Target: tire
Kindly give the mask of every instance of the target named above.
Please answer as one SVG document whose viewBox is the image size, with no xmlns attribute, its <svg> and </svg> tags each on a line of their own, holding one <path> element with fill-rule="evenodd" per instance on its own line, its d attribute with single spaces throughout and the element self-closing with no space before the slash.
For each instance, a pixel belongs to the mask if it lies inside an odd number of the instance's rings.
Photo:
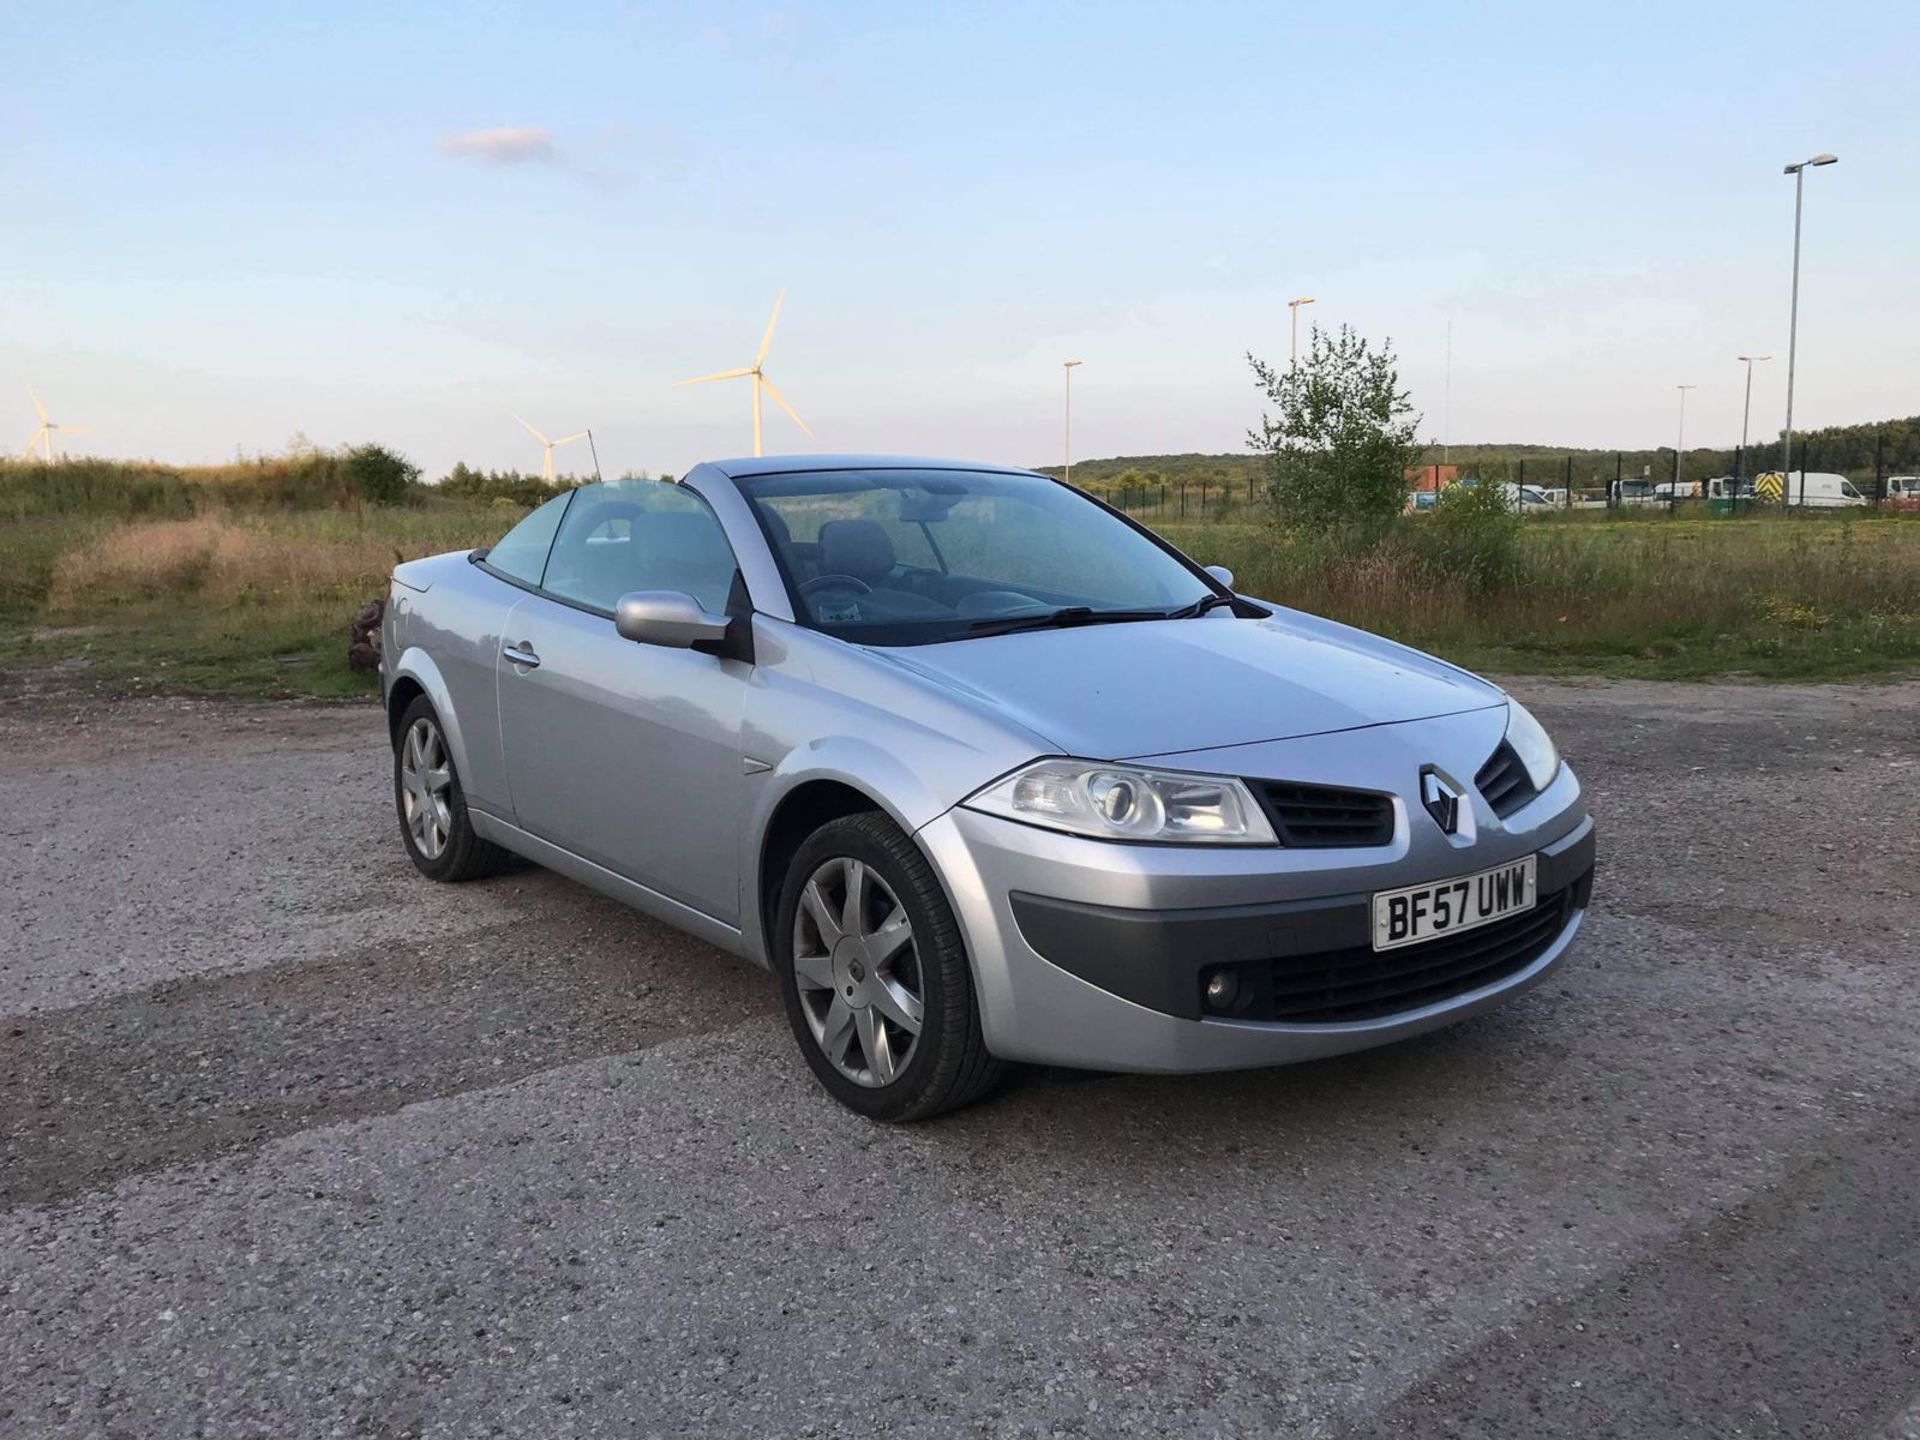
<svg viewBox="0 0 1920 1440">
<path fill-rule="evenodd" d="M 959 929 L 934 870 L 911 840 L 880 813 L 862 813 L 830 821 L 805 840 L 791 862 L 777 906 L 770 944 L 795 1040 L 822 1085 L 847 1107 L 872 1119 L 896 1123 L 920 1120 L 969 1104 L 992 1090 L 1005 1069 L 985 1048 L 967 954 Z"/>
<path fill-rule="evenodd" d="M 394 795 L 403 843 L 416 869 L 432 880 L 451 883 L 477 879 L 497 872 L 507 860 L 509 853 L 476 834 L 440 720 L 429 699 L 422 694 L 409 703 L 397 727 L 394 751 Z M 431 777 L 444 774 L 444 783 L 436 783 Z M 416 776 L 428 777 L 416 784 Z"/>
</svg>

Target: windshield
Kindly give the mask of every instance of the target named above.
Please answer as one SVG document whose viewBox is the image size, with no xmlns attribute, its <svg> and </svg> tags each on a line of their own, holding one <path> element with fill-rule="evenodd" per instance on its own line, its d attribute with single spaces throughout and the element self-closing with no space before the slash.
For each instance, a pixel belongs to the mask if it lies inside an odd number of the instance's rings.
<svg viewBox="0 0 1920 1440">
<path fill-rule="evenodd" d="M 967 471 L 884 469 L 779 474 L 742 480 L 739 485 L 755 509 L 790 588 L 802 624 L 861 643 L 887 645 L 932 643 L 1054 623 L 1098 623 L 1104 618 L 1155 619 L 1199 605 L 1217 592 L 1173 552 L 1075 491 L 1040 476 Z"/>
</svg>

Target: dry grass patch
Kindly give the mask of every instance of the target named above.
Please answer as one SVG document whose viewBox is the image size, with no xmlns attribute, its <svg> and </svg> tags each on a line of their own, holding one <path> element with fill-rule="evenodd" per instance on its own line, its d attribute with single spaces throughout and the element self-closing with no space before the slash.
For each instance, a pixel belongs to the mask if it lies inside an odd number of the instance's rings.
<svg viewBox="0 0 1920 1440">
<path fill-rule="evenodd" d="M 403 559 L 490 542 L 506 524 L 415 512 L 358 517 L 317 512 L 270 517 L 206 515 L 191 519 L 133 522 L 98 533 L 60 556 L 53 567 L 47 598 L 49 610 L 69 614 L 108 604 L 135 604 L 196 596 L 228 602 L 270 604 L 324 600 L 352 603 L 383 593 L 392 567 Z"/>
</svg>

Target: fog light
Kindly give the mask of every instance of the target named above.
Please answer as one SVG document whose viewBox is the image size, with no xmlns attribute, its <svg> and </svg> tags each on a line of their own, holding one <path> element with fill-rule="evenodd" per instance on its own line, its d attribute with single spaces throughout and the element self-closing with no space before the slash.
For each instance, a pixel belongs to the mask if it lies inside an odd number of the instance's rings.
<svg viewBox="0 0 1920 1440">
<path fill-rule="evenodd" d="M 1204 996 L 1209 1007 L 1223 1010 L 1231 1007 L 1239 993 L 1239 980 L 1231 970 L 1220 969 L 1213 972 L 1205 983 Z"/>
</svg>

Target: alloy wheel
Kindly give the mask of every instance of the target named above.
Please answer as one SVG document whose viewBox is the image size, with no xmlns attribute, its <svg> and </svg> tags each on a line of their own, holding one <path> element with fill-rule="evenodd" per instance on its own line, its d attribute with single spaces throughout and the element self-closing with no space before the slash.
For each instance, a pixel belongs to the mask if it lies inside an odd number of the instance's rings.
<svg viewBox="0 0 1920 1440">
<path fill-rule="evenodd" d="M 403 742 L 400 770 L 400 784 L 405 821 L 410 837 L 421 854 L 428 860 L 437 860 L 447 846 L 453 823 L 451 804 L 452 772 L 443 737 L 432 719 L 422 716 L 412 723 Z"/>
<path fill-rule="evenodd" d="M 876 1088 L 891 1084 L 911 1061 L 924 1022 L 924 982 L 909 917 L 891 888 L 868 864 L 850 857 L 834 857 L 816 868 L 803 888 L 795 914 L 792 946 L 793 968 L 802 1011 L 817 1045 L 842 1075 L 862 1086 Z"/>
</svg>

